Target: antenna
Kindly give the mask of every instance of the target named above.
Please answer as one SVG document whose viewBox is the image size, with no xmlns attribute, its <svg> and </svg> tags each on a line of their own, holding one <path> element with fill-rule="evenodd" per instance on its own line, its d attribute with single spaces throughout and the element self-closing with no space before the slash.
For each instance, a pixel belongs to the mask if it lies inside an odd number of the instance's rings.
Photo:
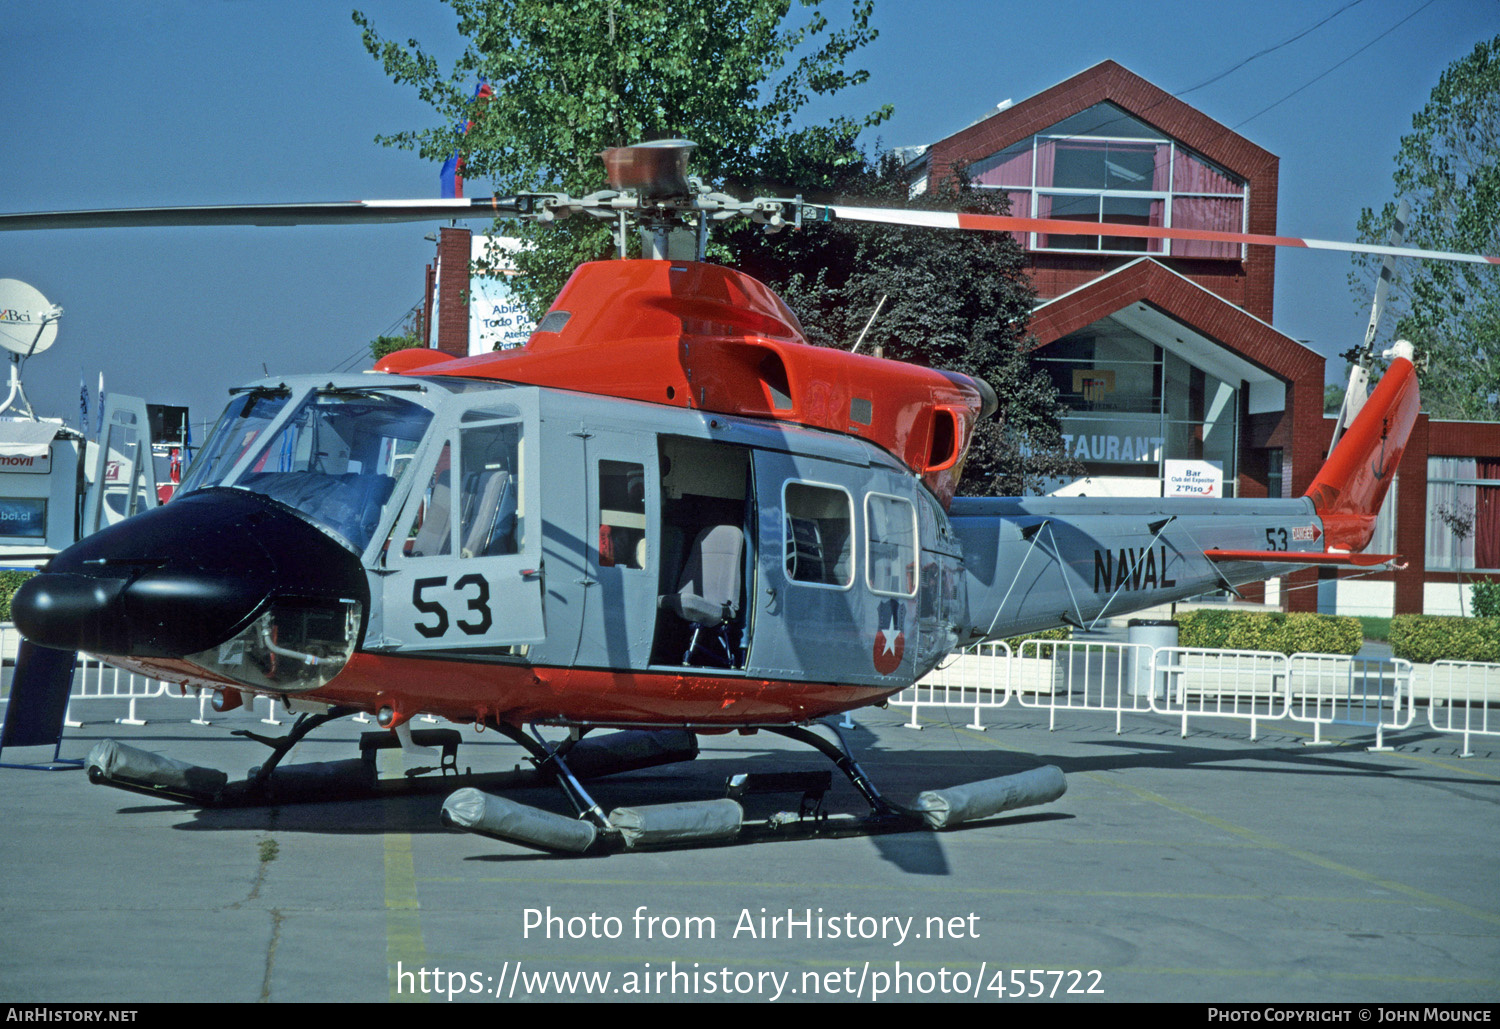
<svg viewBox="0 0 1500 1029">
<path fill-rule="evenodd" d="M 34 287 L 15 279 L 0 279 L 0 347 L 11 353 L 10 392 L 0 408 L 0 414 L 9 409 L 18 398 L 26 415 L 35 421 L 36 417 L 25 395 L 21 382 L 21 367 L 25 359 L 49 348 L 56 339 L 58 321 L 62 313 L 61 307 L 52 304 Z"/>
</svg>

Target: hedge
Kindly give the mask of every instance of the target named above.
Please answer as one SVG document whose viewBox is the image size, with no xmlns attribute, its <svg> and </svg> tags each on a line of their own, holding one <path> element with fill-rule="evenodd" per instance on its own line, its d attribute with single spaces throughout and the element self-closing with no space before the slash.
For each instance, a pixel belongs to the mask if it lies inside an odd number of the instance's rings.
<svg viewBox="0 0 1500 1029">
<path fill-rule="evenodd" d="M 1478 617 L 1500 617 L 1500 579 L 1490 581 L 1475 581 L 1472 586 L 1472 613 Z"/>
<path fill-rule="evenodd" d="M 1178 615 L 1180 647 L 1246 650 L 1291 654 L 1296 653 L 1356 654 L 1363 644 L 1363 631 L 1357 619 L 1308 613 L 1242 612 L 1219 609 L 1198 609 Z"/>
<path fill-rule="evenodd" d="M 1013 654 L 1019 655 L 1024 641 L 1032 639 L 1040 640 L 1061 641 L 1072 640 L 1072 628 L 1065 625 L 1057 628 L 1046 630 L 1006 639 L 1004 642 L 1009 645 Z M 1035 648 L 1037 656 L 1043 658 L 1052 658 L 1054 648 L 1046 646 Z"/>
<path fill-rule="evenodd" d="M 1473 618 L 1402 615 L 1392 619 L 1389 639 L 1394 656 L 1419 663 L 1449 660 L 1484 662 L 1500 662 L 1500 617 Z"/>
<path fill-rule="evenodd" d="M 9 622 L 11 598 L 23 582 L 32 577 L 35 573 L 30 571 L 12 570 L 2 570 L 0 574 L 0 622 Z"/>
</svg>

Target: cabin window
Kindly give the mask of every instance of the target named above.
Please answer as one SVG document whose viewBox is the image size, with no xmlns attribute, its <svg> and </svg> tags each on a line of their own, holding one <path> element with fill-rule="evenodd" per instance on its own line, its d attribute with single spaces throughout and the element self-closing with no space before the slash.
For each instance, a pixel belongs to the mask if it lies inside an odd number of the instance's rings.
<svg viewBox="0 0 1500 1029">
<path fill-rule="evenodd" d="M 867 584 L 872 592 L 883 595 L 910 597 L 916 594 L 917 523 L 914 506 L 903 498 L 872 493 L 866 497 L 867 546 L 865 551 Z"/>
<path fill-rule="evenodd" d="M 600 460 L 598 472 L 599 520 L 597 531 L 600 566 L 643 569 L 647 563 L 646 540 L 645 472 L 643 464 L 608 460 Z"/>
<path fill-rule="evenodd" d="M 788 482 L 784 489 L 786 575 L 790 581 L 845 588 L 853 584 L 853 508 L 851 496 L 842 489 L 799 482 Z"/>
</svg>

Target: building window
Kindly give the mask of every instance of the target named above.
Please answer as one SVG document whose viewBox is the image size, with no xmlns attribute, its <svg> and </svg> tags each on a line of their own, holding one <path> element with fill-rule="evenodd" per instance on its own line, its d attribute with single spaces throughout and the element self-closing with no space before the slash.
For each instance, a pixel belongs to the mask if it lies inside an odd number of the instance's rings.
<svg viewBox="0 0 1500 1029">
<path fill-rule="evenodd" d="M 1070 455 L 1083 462 L 1091 476 L 1161 478 L 1165 459 L 1209 461 L 1220 469 L 1224 497 L 1236 493 L 1239 390 L 1108 317 L 1037 350 L 1038 365 L 1049 373 L 1068 412 L 1063 419 L 1064 442 Z"/>
<path fill-rule="evenodd" d="M 1500 571 L 1500 459 L 1441 456 L 1431 456 L 1428 460 L 1428 526 L 1426 538 L 1426 565 L 1430 571 Z"/>
<path fill-rule="evenodd" d="M 1014 215 L 1097 224 L 1104 223 L 1236 232 L 1245 232 L 1247 183 L 1111 103 L 1100 103 L 966 168 L 972 185 L 1007 192 Z M 1161 256 L 1242 260 L 1242 245 L 1216 242 L 1103 237 L 1082 231 L 1077 234 L 1016 234 L 1019 242 L 1033 250 L 1155 254 Z"/>
<path fill-rule="evenodd" d="M 1285 496 L 1284 490 L 1283 467 L 1283 448 L 1273 448 L 1266 451 L 1267 467 L 1267 497 L 1272 498 L 1281 498 Z"/>
</svg>

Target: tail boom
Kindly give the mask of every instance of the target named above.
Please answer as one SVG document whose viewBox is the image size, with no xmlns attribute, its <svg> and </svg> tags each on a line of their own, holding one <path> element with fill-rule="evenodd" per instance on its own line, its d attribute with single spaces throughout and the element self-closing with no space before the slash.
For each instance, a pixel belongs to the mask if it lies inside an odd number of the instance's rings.
<svg viewBox="0 0 1500 1029">
<path fill-rule="evenodd" d="M 949 514 L 963 550 L 968 622 L 958 633 L 966 642 L 1012 636 L 1065 624 L 1088 627 L 1102 619 L 1256 581 L 1309 566 L 1374 567 L 1399 561 L 1398 555 L 1361 553 L 1371 540 L 1376 519 L 1419 412 L 1419 391 L 1409 353 L 1396 358 L 1303 497 L 1294 499 L 957 498 Z"/>
</svg>

